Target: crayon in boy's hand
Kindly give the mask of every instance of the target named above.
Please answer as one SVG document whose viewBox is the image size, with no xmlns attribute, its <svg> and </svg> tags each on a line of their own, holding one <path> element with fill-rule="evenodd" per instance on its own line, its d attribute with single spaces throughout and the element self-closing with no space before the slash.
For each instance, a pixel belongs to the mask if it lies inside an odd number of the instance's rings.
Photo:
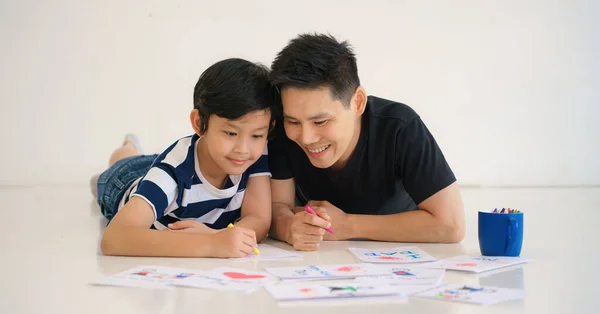
<svg viewBox="0 0 600 314">
<path fill-rule="evenodd" d="M 258 248 L 254 248 L 254 250 L 253 250 L 256 255 L 260 255 L 260 250 L 259 252 Z M 232 228 L 235 226 L 231 223 L 228 223 L 230 224 L 226 227 L 228 228 Z"/>
</svg>

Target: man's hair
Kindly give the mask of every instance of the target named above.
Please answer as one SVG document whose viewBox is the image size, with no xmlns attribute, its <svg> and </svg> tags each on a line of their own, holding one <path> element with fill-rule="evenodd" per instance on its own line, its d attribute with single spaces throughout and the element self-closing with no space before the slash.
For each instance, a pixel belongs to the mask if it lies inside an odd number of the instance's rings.
<svg viewBox="0 0 600 314">
<path fill-rule="evenodd" d="M 269 71 L 267 67 L 238 58 L 230 58 L 215 63 L 203 72 L 195 86 L 193 95 L 194 109 L 198 109 L 200 116 L 200 131 L 205 132 L 208 128 L 208 122 L 210 115 L 214 115 L 231 120 L 236 120 L 248 113 L 259 110 L 271 110 L 271 122 L 275 117 L 273 110 L 276 106 L 278 97 L 276 91 L 270 84 L 268 79 Z"/>
<path fill-rule="evenodd" d="M 271 84 L 281 90 L 287 87 L 292 87 L 304 89 L 314 89 L 322 87 L 328 87 L 333 98 L 341 100 L 345 107 L 349 107 L 351 98 L 360 83 L 357 69 L 355 53 L 347 41 L 340 42 L 330 35 L 320 34 L 302 34 L 291 40 L 288 44 L 276 57 L 272 64 L 270 78 Z"/>
</svg>

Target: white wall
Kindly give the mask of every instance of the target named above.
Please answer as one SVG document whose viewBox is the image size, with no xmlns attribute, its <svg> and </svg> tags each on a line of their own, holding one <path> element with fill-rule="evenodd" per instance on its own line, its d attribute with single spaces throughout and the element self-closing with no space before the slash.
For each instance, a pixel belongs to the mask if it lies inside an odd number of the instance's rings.
<svg viewBox="0 0 600 314">
<path fill-rule="evenodd" d="M 310 31 L 329 32 L 352 43 L 358 55 L 359 71 L 364 87 L 372 94 L 407 103 L 417 110 L 435 135 L 462 184 L 495 185 L 557 185 L 600 184 L 600 139 L 600 91 L 600 43 L 592 25 L 599 19 L 600 5 L 593 1 L 327 1 L 323 0 L 283 1 L 135 1 L 43 1 L 3 0 L 0 4 L 0 185 L 44 184 L 79 184 L 103 169 L 112 150 L 120 143 L 124 132 L 138 132 L 147 151 L 157 152 L 191 131 L 187 117 L 192 107 L 192 89 L 199 75 L 207 66 L 225 57 L 239 56 L 269 65 L 276 53 L 297 33 Z"/>
</svg>

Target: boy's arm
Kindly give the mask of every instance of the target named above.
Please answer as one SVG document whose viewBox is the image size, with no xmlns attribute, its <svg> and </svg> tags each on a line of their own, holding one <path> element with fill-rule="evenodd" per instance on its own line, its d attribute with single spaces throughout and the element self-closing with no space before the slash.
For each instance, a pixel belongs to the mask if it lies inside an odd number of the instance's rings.
<svg viewBox="0 0 600 314">
<path fill-rule="evenodd" d="M 266 175 L 249 177 L 241 207 L 241 220 L 235 225 L 250 229 L 255 231 L 257 242 L 263 241 L 267 236 L 271 222 L 271 191 L 269 183 L 270 178 Z"/>
<path fill-rule="evenodd" d="M 141 197 L 132 197 L 129 201 L 114 217 L 106 229 L 101 241 L 101 249 L 104 255 L 138 256 L 190 257 L 243 257 L 251 252 L 255 244 L 252 244 L 253 238 L 253 232 L 240 228 L 234 228 L 215 234 L 183 233 L 167 231 L 161 231 L 149 229 L 150 225 L 154 222 L 154 212 L 151 206 Z"/>
</svg>

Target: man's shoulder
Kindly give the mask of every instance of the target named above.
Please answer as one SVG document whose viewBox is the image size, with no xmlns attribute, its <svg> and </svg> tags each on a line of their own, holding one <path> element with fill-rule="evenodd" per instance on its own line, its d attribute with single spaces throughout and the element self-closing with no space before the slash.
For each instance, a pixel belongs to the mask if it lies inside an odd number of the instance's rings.
<svg viewBox="0 0 600 314">
<path fill-rule="evenodd" d="M 406 104 L 371 95 L 372 96 L 368 96 L 368 102 L 367 109 L 374 119 L 383 120 L 393 123 L 398 123 L 402 125 L 408 124 L 414 119 L 419 117 L 415 110 L 413 108 Z"/>
</svg>

